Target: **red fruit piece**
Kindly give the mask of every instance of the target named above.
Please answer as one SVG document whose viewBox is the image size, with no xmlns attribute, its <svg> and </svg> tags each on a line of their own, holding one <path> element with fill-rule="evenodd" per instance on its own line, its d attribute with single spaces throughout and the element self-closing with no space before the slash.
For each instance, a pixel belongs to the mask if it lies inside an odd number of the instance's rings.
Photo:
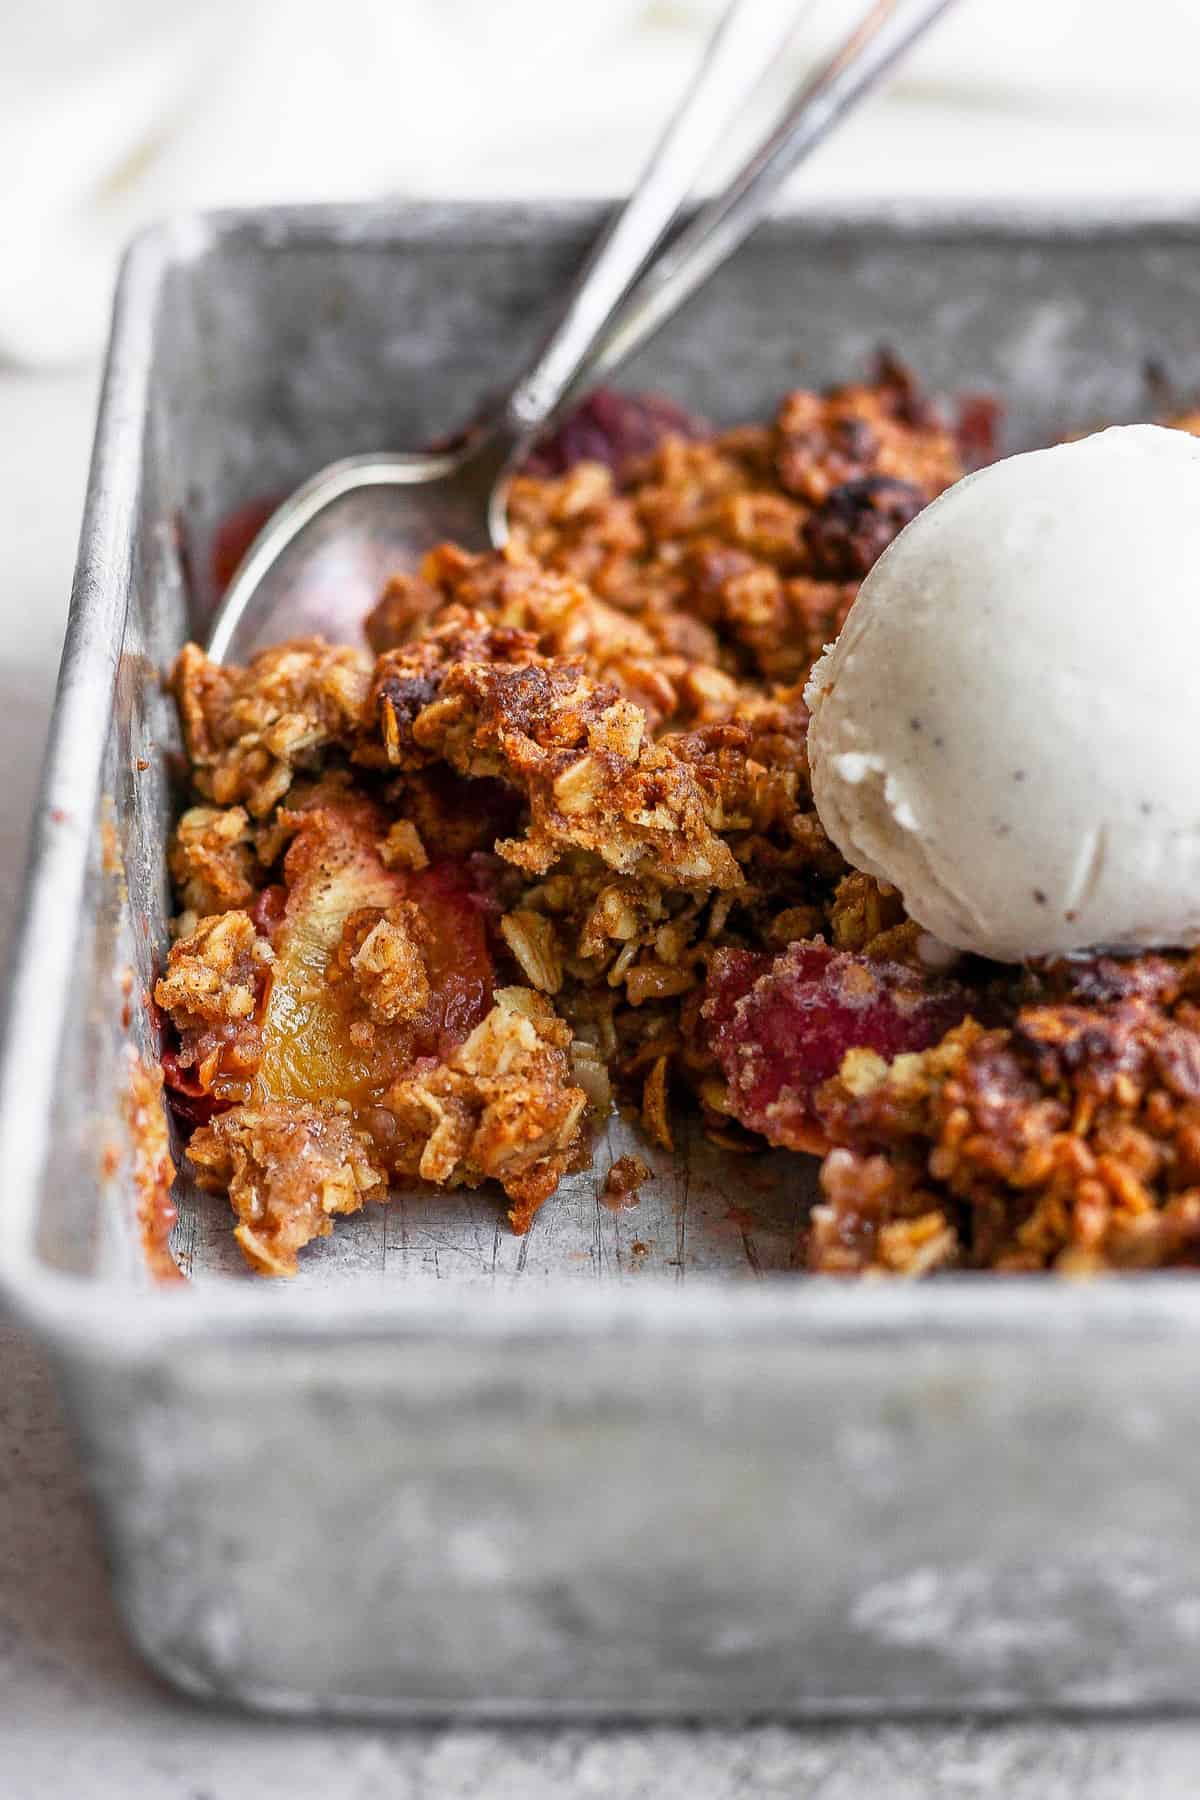
<svg viewBox="0 0 1200 1800">
<path fill-rule="evenodd" d="M 776 958 L 739 951 L 722 951 L 714 959 L 701 1012 L 707 1043 L 726 1077 L 735 1119 L 778 1145 L 807 1151 L 819 1146 L 820 1130 L 812 1099 L 820 1084 L 836 1074 L 848 1049 L 867 1048 L 890 1060 L 899 1054 L 929 1047 L 963 1019 L 969 1009 L 966 992 L 952 982 L 927 978 L 900 964 L 838 952 L 817 940 L 794 943 Z"/>
<path fill-rule="evenodd" d="M 424 953 L 431 986 L 430 1002 L 425 1015 L 413 1026 L 417 1053 L 444 1058 L 466 1038 L 490 1009 L 495 973 L 488 942 L 486 919 L 493 906 L 470 863 L 446 860 L 404 877 L 406 896 L 419 906 L 429 936 Z"/>
<path fill-rule="evenodd" d="M 996 398 L 986 393 L 975 393 L 961 396 L 958 403 L 958 416 L 955 433 L 963 463 L 968 470 L 975 470 L 995 460 L 999 454 L 999 440 L 1004 411 Z"/>
<path fill-rule="evenodd" d="M 210 569 L 213 592 L 218 599 L 224 594 L 244 556 L 259 532 L 281 503 L 285 495 L 279 494 L 253 499 L 232 511 L 221 520 L 214 533 L 210 553 Z"/>
<path fill-rule="evenodd" d="M 266 887 L 260 892 L 249 911 L 257 933 L 273 943 L 276 935 L 285 917 L 287 904 L 287 889 L 281 884 L 274 884 Z"/>
<path fill-rule="evenodd" d="M 227 1110 L 230 1103 L 219 1099 L 204 1089 L 193 1069 L 180 1066 L 176 1048 L 167 1048 L 162 1052 L 161 1063 L 163 1073 L 165 1098 L 188 1136 L 197 1127 L 208 1123 L 215 1114 Z"/>
<path fill-rule="evenodd" d="M 561 475 L 583 460 L 602 462 L 614 470 L 631 458 L 651 453 L 667 435 L 699 439 L 710 435 L 707 424 L 660 394 L 626 394 L 599 388 L 570 413 L 557 430 L 539 442 L 527 460 L 524 472 L 541 477 Z"/>
</svg>

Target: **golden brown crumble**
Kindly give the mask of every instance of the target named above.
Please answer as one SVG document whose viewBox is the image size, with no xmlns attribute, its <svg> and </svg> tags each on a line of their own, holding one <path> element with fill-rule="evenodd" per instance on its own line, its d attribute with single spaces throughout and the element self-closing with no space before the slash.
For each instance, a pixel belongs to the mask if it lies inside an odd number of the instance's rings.
<svg viewBox="0 0 1200 1800">
<path fill-rule="evenodd" d="M 349 914 L 326 975 L 329 982 L 347 978 L 353 982 L 371 1020 L 384 1025 L 418 1018 L 430 1002 L 431 988 L 423 951 L 427 936 L 422 912 L 413 900 L 405 900 L 387 908 L 366 907 Z"/>
<path fill-rule="evenodd" d="M 194 1133 L 188 1145 L 188 1158 L 203 1189 L 227 1193 L 238 1222 L 234 1233 L 249 1264 L 267 1275 L 287 1275 L 296 1272 L 298 1251 L 315 1238 L 330 1234 L 334 1216 L 358 1211 L 366 1200 L 386 1192 L 386 1177 L 373 1159 L 371 1142 L 336 1106 L 290 1101 L 239 1107 L 218 1116 Z"/>
<path fill-rule="evenodd" d="M 743 427 L 700 443 L 670 438 L 656 452 L 618 474 L 583 464 L 554 480 L 527 476 L 514 484 L 511 506 L 515 541 L 547 568 L 585 580 L 598 598 L 633 615 L 663 643 L 685 622 L 704 625 L 706 637 L 693 641 L 696 661 L 732 667 L 747 664 L 767 677 L 796 681 L 837 632 L 863 575 L 906 519 L 960 476 L 964 470 L 955 439 L 895 365 L 886 365 L 876 383 L 842 388 L 824 396 L 800 391 L 784 400 L 771 427 Z"/>
<path fill-rule="evenodd" d="M 637 1155 L 627 1154 L 614 1160 L 605 1179 L 603 1190 L 603 1195 L 607 1203 L 620 1206 L 637 1204 L 639 1186 L 650 1178 L 651 1171 L 646 1163 Z"/>
<path fill-rule="evenodd" d="M 171 1013 L 180 1029 L 200 1029 L 207 1024 L 243 1021 L 255 1013 L 262 971 L 272 960 L 271 948 L 256 932 L 252 919 L 243 911 L 233 910 L 201 920 L 194 931 L 172 945 L 167 973 L 157 984 L 155 998 L 162 1008 Z"/>
<path fill-rule="evenodd" d="M 252 902 L 258 890 L 258 871 L 249 816 L 242 806 L 227 807 L 193 806 L 184 813 L 177 825 L 168 850 L 168 864 L 174 888 L 183 907 L 201 917 L 243 907 Z"/>
<path fill-rule="evenodd" d="M 358 723 L 372 664 L 367 653 L 310 639 L 273 647 L 260 653 L 244 671 L 211 663 L 195 645 L 186 645 L 177 663 L 173 685 L 196 790 L 221 807 L 243 801 L 255 819 L 264 818 L 289 790 L 296 768 L 313 767 L 327 745 L 344 741 Z"/>
<path fill-rule="evenodd" d="M 969 1021 L 927 1052 L 865 1067 L 850 1058 L 818 1099 L 822 1118 L 840 1148 L 827 1161 L 822 1180 L 832 1218 L 855 1217 L 853 1248 L 840 1246 L 851 1267 L 870 1267 L 879 1259 L 879 1233 L 892 1224 L 908 1227 L 915 1211 L 938 1210 L 944 1221 L 941 1262 L 1006 1270 L 1054 1268 L 1073 1274 L 1195 1261 L 1200 1242 L 1200 959 L 1193 956 L 1170 971 L 1159 957 L 1113 965 L 1107 992 L 1090 973 L 1066 976 L 1077 996 L 1021 1007 L 1010 1026 L 989 1030 Z M 828 1266 L 828 1255 L 815 1243 L 814 1266 Z M 870 1208 L 860 1205 L 862 1182 L 870 1188 Z"/>
<path fill-rule="evenodd" d="M 385 1096 L 384 1106 L 394 1123 L 395 1137 L 387 1144 L 388 1164 L 397 1173 L 443 1184 L 476 1186 L 488 1178 L 498 1181 L 511 1202 L 509 1217 L 516 1232 L 525 1231 L 570 1164 L 582 1126 L 588 1096 L 573 1081 L 570 1029 L 542 996 L 525 988 L 498 989 L 492 1010 L 444 1064 L 396 1083 Z"/>
<path fill-rule="evenodd" d="M 382 752 L 387 766 L 404 769 L 442 761 L 462 777 L 491 777 L 518 791 L 529 812 L 523 833 L 495 842 L 498 853 L 530 874 L 544 874 L 571 848 L 592 852 L 613 869 L 629 872 L 646 865 L 657 878 L 685 888 L 739 887 L 742 878 L 728 847 L 714 834 L 715 801 L 669 741 L 651 738 L 643 709 L 588 673 L 581 659 L 542 656 L 531 634 L 495 627 L 480 613 L 456 614 L 410 648 L 382 653 L 372 682 L 368 720 L 356 753 L 369 764 Z"/>
</svg>

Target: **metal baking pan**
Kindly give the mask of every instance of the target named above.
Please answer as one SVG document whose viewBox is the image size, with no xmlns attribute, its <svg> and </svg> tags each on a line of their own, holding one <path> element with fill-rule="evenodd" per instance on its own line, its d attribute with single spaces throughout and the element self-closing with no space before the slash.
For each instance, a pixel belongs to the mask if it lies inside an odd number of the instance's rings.
<svg viewBox="0 0 1200 1800">
<path fill-rule="evenodd" d="M 245 212 L 170 225 L 136 244 L 120 285 L 53 735 L 10 991 L 0 1104 L 5 1191 L 0 1228 L 2 1290 L 52 1350 L 104 1524 L 118 1597 L 132 1635 L 153 1664 L 189 1691 L 283 1711 L 634 1716 L 1191 1705 L 1200 1690 L 1200 1461 L 1193 1451 L 1200 1358 L 1200 1287 L 1171 1274 L 1086 1286 L 965 1276 L 920 1286 L 824 1284 L 788 1270 L 795 1220 L 811 1179 L 793 1158 L 716 1165 L 691 1141 L 628 1213 L 605 1210 L 591 1175 L 576 1177 L 517 1241 L 492 1195 L 405 1197 L 340 1224 L 291 1285 L 253 1280 L 236 1266 L 224 1204 L 182 1191 L 175 1250 L 191 1282 L 156 1287 L 140 1250 L 122 1107 L 128 1045 L 153 1056 L 143 994 L 167 939 L 163 851 L 174 727 L 158 675 L 211 598 L 204 564 L 215 523 L 246 498 L 283 490 L 330 456 L 418 443 L 462 422 L 529 344 L 541 308 L 598 225 L 596 208 L 446 207 Z M 996 388 L 1008 402 L 1010 446 L 1150 409 L 1200 394 L 1200 216 L 964 218 L 924 212 L 792 219 L 767 227 L 626 374 L 720 420 L 762 415 L 787 385 L 856 375 L 885 340 L 937 389 Z"/>
</svg>

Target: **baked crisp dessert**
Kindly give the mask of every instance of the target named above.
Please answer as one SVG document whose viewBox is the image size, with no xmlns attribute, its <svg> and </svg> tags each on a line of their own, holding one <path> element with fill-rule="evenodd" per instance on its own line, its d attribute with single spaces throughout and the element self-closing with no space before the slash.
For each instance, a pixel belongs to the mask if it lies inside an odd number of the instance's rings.
<svg viewBox="0 0 1200 1800">
<path fill-rule="evenodd" d="M 919 1274 L 953 1268 L 1093 1270 L 1190 1262 L 1200 1241 L 1200 958 L 1165 954 L 1015 968 L 964 957 L 947 969 L 891 888 L 847 866 L 814 812 L 806 756 L 805 681 L 874 562 L 905 523 L 987 451 L 987 410 L 975 404 L 954 430 L 888 362 L 868 385 L 787 396 L 771 425 L 711 434 L 674 409 L 597 396 L 515 484 L 510 548 L 479 556 L 445 544 L 389 585 L 367 622 L 368 651 L 308 638 L 267 649 L 245 667 L 218 666 L 188 645 L 173 672 L 192 790 L 169 849 L 179 915 L 156 997 L 166 1027 L 165 1076 L 200 1185 L 229 1195 L 242 1252 L 262 1272 L 290 1274 L 304 1245 L 397 1183 L 498 1184 L 519 1233 L 589 1151 L 592 1126 L 618 1098 L 637 1104 L 649 1138 L 670 1148 L 672 1108 L 690 1104 L 731 1150 L 769 1143 L 822 1158 L 822 1202 L 797 1223 L 813 1271 Z"/>
</svg>

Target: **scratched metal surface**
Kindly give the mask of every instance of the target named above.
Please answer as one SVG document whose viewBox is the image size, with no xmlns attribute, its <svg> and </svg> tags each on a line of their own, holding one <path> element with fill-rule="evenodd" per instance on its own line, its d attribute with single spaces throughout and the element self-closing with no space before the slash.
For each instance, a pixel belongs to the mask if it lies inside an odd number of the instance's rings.
<svg viewBox="0 0 1200 1800">
<path fill-rule="evenodd" d="M 506 1222 L 503 1197 L 495 1190 L 399 1191 L 388 1205 L 373 1206 L 304 1254 L 298 1283 L 305 1286 L 327 1283 L 332 1277 L 506 1288 L 517 1282 L 582 1282 L 662 1279 L 681 1283 L 688 1275 L 754 1277 L 796 1269 L 799 1226 L 815 1189 L 814 1164 L 780 1153 L 744 1160 L 710 1146 L 694 1120 L 681 1112 L 675 1154 L 649 1147 L 638 1129 L 615 1117 L 596 1137 L 593 1168 L 568 1176 L 524 1237 L 516 1238 Z M 194 1280 L 250 1278 L 231 1235 L 229 1214 L 224 1202 L 188 1191 L 174 1242 L 181 1268 Z M 626 1151 L 636 1151 L 653 1171 L 629 1204 L 614 1205 L 603 1192 L 611 1162 Z"/>
<path fill-rule="evenodd" d="M 506 1231 L 497 1194 L 407 1195 L 346 1222 L 307 1254 L 296 1284 L 256 1282 L 241 1269 L 221 1203 L 182 1192 L 177 1249 L 192 1282 L 155 1292 L 140 1253 L 121 1099 L 130 1049 L 153 1054 L 143 995 L 166 943 L 165 835 L 175 726 L 157 674 L 212 600 L 204 559 L 215 522 L 249 496 L 280 491 L 338 452 L 417 443 L 465 419 L 538 331 L 538 305 L 595 231 L 594 209 L 432 208 L 265 213 L 176 224 L 139 246 L 124 275 L 83 534 L 58 710 L 0 1060 L 0 1292 L 38 1328 L 55 1358 L 106 1534 L 118 1598 L 132 1635 L 158 1669 L 194 1693 L 292 1712 L 689 1716 L 1194 1705 L 1200 1688 L 1200 1466 L 1192 1454 L 1200 1304 L 1183 1276 L 1083 1288 L 1028 1280 L 831 1286 L 791 1268 L 810 1169 L 796 1158 L 722 1159 L 682 1120 L 679 1156 L 659 1157 L 635 1207 L 611 1212 L 597 1197 L 609 1160 L 627 1146 L 618 1123 L 521 1241 Z M 719 421 L 763 414 L 788 383 L 855 376 L 882 340 L 900 347 L 934 389 L 995 388 L 1008 402 L 1010 447 L 1200 396 L 1200 222 L 1184 216 L 960 219 L 941 213 L 783 221 L 764 230 L 627 373 L 631 385 L 663 387 Z"/>
</svg>

